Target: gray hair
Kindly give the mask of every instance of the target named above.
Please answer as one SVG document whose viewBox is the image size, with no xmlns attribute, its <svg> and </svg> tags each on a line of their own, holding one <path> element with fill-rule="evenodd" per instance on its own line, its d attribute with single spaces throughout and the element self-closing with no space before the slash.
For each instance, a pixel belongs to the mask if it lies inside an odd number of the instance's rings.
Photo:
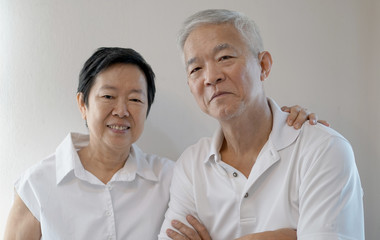
<svg viewBox="0 0 380 240">
<path fill-rule="evenodd" d="M 202 25 L 209 24 L 215 24 L 215 25 L 228 23 L 232 24 L 245 40 L 248 46 L 256 57 L 259 53 L 263 51 L 263 43 L 257 26 L 254 21 L 250 19 L 245 15 L 239 12 L 229 10 L 221 9 L 208 9 L 196 13 L 187 18 L 183 24 L 178 37 L 178 43 L 180 48 L 183 52 L 185 42 L 192 31 L 196 28 Z"/>
</svg>

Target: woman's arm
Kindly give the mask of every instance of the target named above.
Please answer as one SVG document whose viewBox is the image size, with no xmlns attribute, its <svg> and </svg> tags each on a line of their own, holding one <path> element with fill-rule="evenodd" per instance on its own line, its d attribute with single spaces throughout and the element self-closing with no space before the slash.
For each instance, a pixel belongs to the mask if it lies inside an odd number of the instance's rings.
<svg viewBox="0 0 380 240">
<path fill-rule="evenodd" d="M 7 240 L 34 240 L 34 239 L 38 240 L 42 237 L 41 232 L 40 223 L 33 215 L 16 192 L 15 193 L 14 202 L 9 215 L 7 222 L 4 239 Z"/>
</svg>

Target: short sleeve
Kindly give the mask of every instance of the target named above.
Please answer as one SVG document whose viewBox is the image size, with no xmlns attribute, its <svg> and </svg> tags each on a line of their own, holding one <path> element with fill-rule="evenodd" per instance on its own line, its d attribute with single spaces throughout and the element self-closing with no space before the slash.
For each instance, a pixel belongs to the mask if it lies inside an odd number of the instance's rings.
<svg viewBox="0 0 380 240">
<path fill-rule="evenodd" d="M 311 164 L 305 173 L 302 177 L 299 192 L 299 209 L 300 213 L 299 224 L 297 230 L 299 240 L 325 240 L 336 239 L 349 240 L 354 239 L 359 240 L 364 238 L 363 194 L 359 176 L 355 162 L 354 155 L 351 147 L 347 140 L 340 137 L 334 136 L 327 139 L 319 146 L 305 154 L 305 157 L 312 159 Z"/>
<path fill-rule="evenodd" d="M 33 215 L 39 222 L 40 220 L 40 215 L 41 205 L 37 196 L 37 192 L 36 187 L 31 181 L 29 171 L 28 171 L 20 177 L 15 183 L 15 190 L 24 203 Z"/>
<path fill-rule="evenodd" d="M 195 202 L 193 194 L 193 185 L 191 179 L 191 168 L 188 166 L 184 166 L 184 163 L 188 163 L 192 161 L 180 161 L 185 159 L 179 159 L 176 164 L 174 169 L 172 181 L 170 189 L 170 198 L 168 210 L 165 214 L 165 218 L 159 235 L 159 239 L 171 239 L 166 235 L 166 230 L 170 228 L 170 229 L 175 230 L 171 225 L 171 220 L 177 220 L 189 226 L 186 217 L 189 213 L 195 217 L 197 217 L 196 213 Z"/>
</svg>

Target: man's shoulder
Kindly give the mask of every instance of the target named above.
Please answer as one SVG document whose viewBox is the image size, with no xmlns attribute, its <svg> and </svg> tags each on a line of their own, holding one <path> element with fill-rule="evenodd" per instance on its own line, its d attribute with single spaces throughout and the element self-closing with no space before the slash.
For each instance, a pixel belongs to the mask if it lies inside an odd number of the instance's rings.
<svg viewBox="0 0 380 240">
<path fill-rule="evenodd" d="M 196 166 L 197 165 L 203 165 L 203 163 L 207 161 L 212 154 L 212 143 L 213 139 L 210 137 L 204 137 L 200 139 L 195 143 L 186 148 L 179 158 L 176 163 L 177 167 L 179 165 L 183 166 L 187 168 L 192 168 Z"/>
<path fill-rule="evenodd" d="M 185 149 L 185 150 L 181 156 L 181 158 L 185 156 L 196 156 L 201 157 L 201 156 L 210 154 L 212 146 L 212 138 L 210 137 L 204 137 L 200 139 L 196 142 L 197 143 L 191 145 Z"/>
<path fill-rule="evenodd" d="M 320 144 L 320 143 L 333 140 L 350 144 L 348 140 L 341 134 L 332 128 L 331 127 L 327 127 L 321 124 L 313 125 L 308 124 L 310 123 L 305 123 L 302 127 L 300 132 L 299 139 L 300 140 L 310 144 Z"/>
<path fill-rule="evenodd" d="M 302 156 L 302 163 L 315 164 L 315 160 L 316 161 L 326 164 L 333 168 L 340 169 L 344 165 L 350 164 L 348 165 L 355 166 L 355 159 L 352 147 L 349 141 L 339 133 L 333 129 L 319 124 L 314 126 L 308 124 L 304 124 L 294 146 L 295 146 L 295 150 L 299 152 L 299 156 Z"/>
</svg>

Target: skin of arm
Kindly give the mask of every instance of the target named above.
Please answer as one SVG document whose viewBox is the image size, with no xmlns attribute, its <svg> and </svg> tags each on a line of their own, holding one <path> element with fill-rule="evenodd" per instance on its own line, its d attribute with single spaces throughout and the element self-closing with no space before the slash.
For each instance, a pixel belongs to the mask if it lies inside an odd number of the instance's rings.
<svg viewBox="0 0 380 240">
<path fill-rule="evenodd" d="M 5 232 L 4 240 L 35 240 L 33 239 L 40 240 L 41 236 L 40 222 L 36 219 L 30 211 L 16 192 L 15 191 L 14 203 L 10 211 Z"/>
<path fill-rule="evenodd" d="M 273 231 L 267 231 L 259 233 L 251 234 L 247 235 L 237 239 L 235 240 L 270 240 L 274 239 L 279 240 L 296 240 L 297 238 L 297 234 L 296 230 L 287 228 L 282 228 L 284 229 L 280 229 Z"/>
<path fill-rule="evenodd" d="M 182 235 L 172 230 L 168 229 L 167 233 L 169 237 L 175 240 L 185 240 L 189 239 L 194 240 L 212 240 L 206 228 L 197 219 L 190 215 L 185 218 L 188 222 L 194 229 L 191 228 L 180 222 L 176 220 L 172 221 L 172 226 L 176 229 L 184 235 Z M 283 228 L 273 231 L 268 231 L 246 235 L 235 240 L 274 240 L 272 239 L 281 240 L 297 240 L 297 234 L 296 230 L 288 228 Z"/>
</svg>

